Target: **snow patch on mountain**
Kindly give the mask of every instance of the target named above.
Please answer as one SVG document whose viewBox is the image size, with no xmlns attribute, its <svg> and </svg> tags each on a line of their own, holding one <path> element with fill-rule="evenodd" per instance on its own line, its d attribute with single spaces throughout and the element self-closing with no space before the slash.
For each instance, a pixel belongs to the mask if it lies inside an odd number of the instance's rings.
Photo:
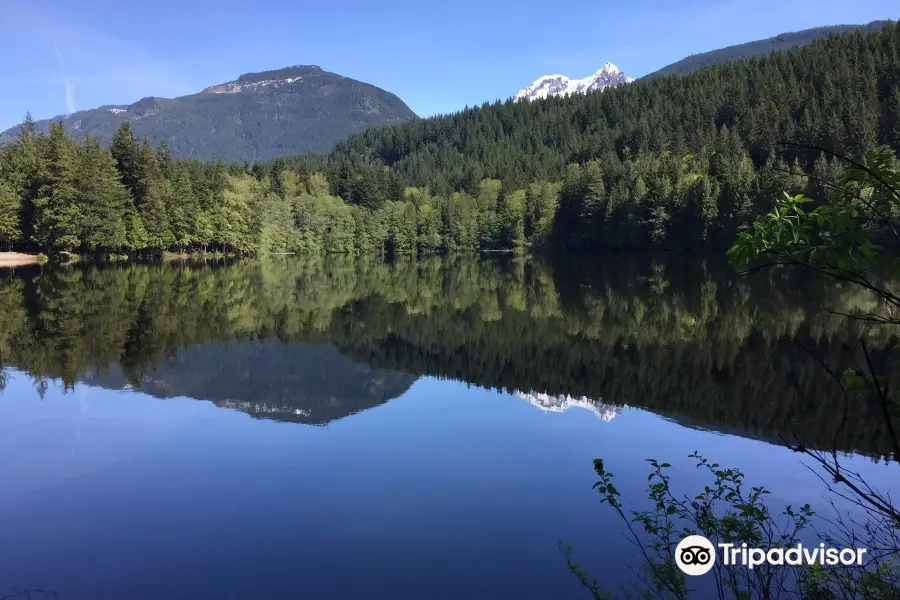
<svg viewBox="0 0 900 600">
<path fill-rule="evenodd" d="M 234 81 L 206 88 L 202 93 L 209 94 L 236 93 L 244 91 L 256 91 L 260 89 L 269 87 L 276 88 L 302 80 L 302 76 L 284 78 L 259 81 L 251 83 Z"/>
<path fill-rule="evenodd" d="M 287 406 L 281 406 L 265 403 L 234 400 L 227 399 L 220 401 L 216 401 L 215 404 L 220 407 L 234 409 L 249 413 L 262 414 L 286 414 L 304 417 L 309 417 L 312 413 L 308 409 L 295 408 Z"/>
<path fill-rule="evenodd" d="M 557 74 L 544 76 L 538 79 L 531 85 L 519 91 L 514 97 L 514 101 L 527 100 L 532 101 L 538 99 L 546 98 L 550 96 L 560 96 L 574 94 L 581 94 L 602 90 L 608 87 L 623 85 L 633 82 L 634 78 L 628 76 L 621 72 L 614 64 L 607 62 L 603 67 L 592 75 L 582 79 L 571 79 L 566 76 Z"/>
<path fill-rule="evenodd" d="M 560 413 L 572 408 L 581 408 L 593 412 L 597 417 L 606 422 L 610 422 L 621 413 L 623 407 L 604 403 L 590 399 L 584 396 L 580 397 L 574 397 L 567 395 L 553 395 L 537 392 L 529 393 L 518 391 L 515 396 L 526 401 L 543 411 L 548 412 Z"/>
</svg>

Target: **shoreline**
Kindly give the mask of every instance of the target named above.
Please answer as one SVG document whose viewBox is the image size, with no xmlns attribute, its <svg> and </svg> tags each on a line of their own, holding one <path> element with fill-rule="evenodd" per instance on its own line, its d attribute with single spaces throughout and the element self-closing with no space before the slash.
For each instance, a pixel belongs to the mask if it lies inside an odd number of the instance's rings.
<svg viewBox="0 0 900 600">
<path fill-rule="evenodd" d="M 29 254 L 17 252 L 0 252 L 0 268 L 7 267 L 15 267 L 40 264 L 36 254 Z"/>
</svg>

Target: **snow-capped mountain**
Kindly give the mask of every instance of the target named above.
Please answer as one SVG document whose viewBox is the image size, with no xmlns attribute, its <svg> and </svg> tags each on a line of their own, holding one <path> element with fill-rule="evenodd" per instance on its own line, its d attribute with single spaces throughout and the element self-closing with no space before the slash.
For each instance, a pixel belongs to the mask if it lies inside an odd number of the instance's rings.
<svg viewBox="0 0 900 600">
<path fill-rule="evenodd" d="M 585 409 L 594 413 L 597 417 L 606 422 L 611 421 L 621 413 L 622 407 L 603 403 L 583 396 L 578 398 L 567 395 L 559 395 L 555 396 L 545 393 L 533 392 L 529 393 L 518 391 L 515 396 L 546 412 L 563 412 L 573 407 Z"/>
<path fill-rule="evenodd" d="M 630 83 L 635 80 L 621 72 L 614 64 L 607 62 L 602 68 L 592 75 L 583 79 L 571 79 L 563 75 L 547 75 L 538 79 L 531 85 L 521 90 L 515 95 L 514 100 L 519 101 L 524 99 L 533 100 L 547 97 L 579 93 L 586 93 L 604 89 L 611 86 L 616 86 Z"/>
</svg>

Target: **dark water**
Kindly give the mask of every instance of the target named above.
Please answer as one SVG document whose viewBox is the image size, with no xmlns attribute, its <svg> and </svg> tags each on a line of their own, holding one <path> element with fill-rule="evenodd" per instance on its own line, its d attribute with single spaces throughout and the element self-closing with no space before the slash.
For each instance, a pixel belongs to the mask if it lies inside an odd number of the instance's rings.
<svg viewBox="0 0 900 600">
<path fill-rule="evenodd" d="M 715 261 L 684 257 L 616 261 L 612 266 L 550 266 L 534 261 L 433 261 L 390 265 L 339 260 L 288 260 L 185 267 L 165 265 L 0 274 L 0 359 L 4 368 L 0 420 L 0 596 L 24 589 L 52 590 L 62 598 L 590 598 L 566 569 L 557 543 L 573 545 L 575 558 L 611 590 L 627 581 L 637 553 L 623 538 L 623 525 L 593 491 L 592 459 L 602 456 L 634 509 L 645 508 L 646 457 L 673 462 L 677 486 L 687 492 L 705 483 L 687 455 L 695 450 L 746 473 L 749 482 L 770 487 L 772 504 L 822 502 L 821 482 L 776 440 L 793 434 L 808 444 L 854 454 L 849 463 L 876 482 L 890 482 L 893 472 L 872 460 L 889 450 L 878 419 L 868 406 L 854 406 L 841 427 L 845 405 L 799 342 L 836 365 L 852 361 L 859 328 L 821 310 L 865 306 L 865 296 L 773 273 L 747 281 Z"/>
</svg>

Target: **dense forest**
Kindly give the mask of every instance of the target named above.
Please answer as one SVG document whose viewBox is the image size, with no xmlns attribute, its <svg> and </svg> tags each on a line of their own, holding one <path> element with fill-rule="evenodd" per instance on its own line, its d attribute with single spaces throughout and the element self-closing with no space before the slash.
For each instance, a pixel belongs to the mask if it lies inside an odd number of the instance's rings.
<svg viewBox="0 0 900 600">
<path fill-rule="evenodd" d="M 371 129 L 340 144 L 330 158 L 335 190 L 361 204 L 378 205 L 392 185 L 371 185 L 380 174 L 399 175 L 405 185 L 429 188 L 434 194 L 477 194 L 485 177 L 501 180 L 503 196 L 516 197 L 533 182 L 548 181 L 560 183 L 551 241 L 566 247 L 689 247 L 699 243 L 730 244 L 734 234 L 772 206 L 772 199 L 785 191 L 805 191 L 820 199 L 827 195 L 824 184 L 840 174 L 844 164 L 815 150 L 780 144 L 785 140 L 859 157 L 881 143 L 900 148 L 900 27 L 890 23 L 880 30 L 866 33 L 859 31 L 768 56 L 716 65 L 691 74 L 659 77 L 599 93 L 521 103 L 497 103 L 443 118 L 422 120 L 395 127 Z"/>
<path fill-rule="evenodd" d="M 500 102 L 450 115 L 368 130 L 338 145 L 331 155 L 295 157 L 254 164 L 207 164 L 171 159 L 168 149 L 137 140 L 126 121 L 106 150 L 93 140 L 77 143 L 57 124 L 45 136 L 26 123 L 18 140 L 0 152 L 0 244 L 54 250 L 123 253 L 214 249 L 234 253 L 303 252 L 406 255 L 483 250 L 514 250 L 530 246 L 589 251 L 605 248 L 690 248 L 700 245 L 726 246 L 783 192 L 804 191 L 821 200 L 828 195 L 827 185 L 844 169 L 840 160 L 813 149 L 781 144 L 787 140 L 857 157 L 882 143 L 900 149 L 900 26 L 891 23 L 876 31 L 852 33 L 764 57 L 713 66 L 691 74 L 658 77 L 600 93 L 528 102 Z"/>
<path fill-rule="evenodd" d="M 809 282 L 783 272 L 742 279 L 724 264 L 692 255 L 652 261 L 623 261 L 591 274 L 577 266 L 552 268 L 540 259 L 490 260 L 436 259 L 386 262 L 335 256 L 298 260 L 278 259 L 190 265 L 159 264 L 101 268 L 85 267 L 6 273 L 0 283 L 0 363 L 31 375 L 39 391 L 57 380 L 70 387 L 80 381 L 119 386 L 126 384 L 161 396 L 184 395 L 220 401 L 224 398 L 262 417 L 317 423 L 378 404 L 404 389 L 410 380 L 388 372 L 447 377 L 490 388 L 583 396 L 608 404 L 636 406 L 695 424 L 773 440 L 796 433 L 814 447 L 829 447 L 837 434 L 839 449 L 882 455 L 888 447 L 877 411 L 864 402 L 856 403 L 841 426 L 844 404 L 838 388 L 821 375 L 821 365 L 793 341 L 800 340 L 834 366 L 856 361 L 854 340 L 869 330 L 873 347 L 886 345 L 890 331 L 821 311 L 822 304 L 835 311 L 875 309 L 868 294 L 832 286 L 813 294 Z M 299 344 L 331 344 L 370 368 L 339 361 L 337 355 L 295 347 Z"/>
</svg>

